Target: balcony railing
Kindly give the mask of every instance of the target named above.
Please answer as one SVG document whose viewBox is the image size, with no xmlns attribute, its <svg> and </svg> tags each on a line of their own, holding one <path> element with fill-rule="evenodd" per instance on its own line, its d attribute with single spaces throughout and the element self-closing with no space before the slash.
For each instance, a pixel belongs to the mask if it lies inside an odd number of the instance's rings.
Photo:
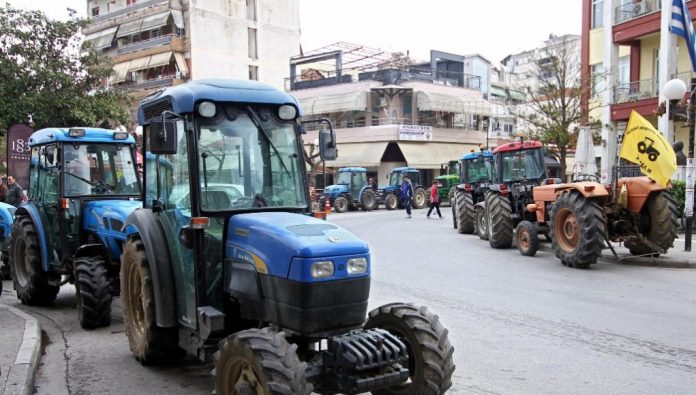
<svg viewBox="0 0 696 395">
<path fill-rule="evenodd" d="M 174 35 L 171 34 L 162 36 L 122 46 L 116 49 L 116 55 L 120 55 L 128 53 L 135 52 L 145 49 L 160 46 L 169 45 L 172 41 Z"/>
<path fill-rule="evenodd" d="M 383 118 L 377 117 L 373 117 L 369 123 L 365 119 L 332 121 L 332 125 L 334 129 L 355 128 L 370 126 L 388 126 L 409 125 L 428 126 L 445 129 L 461 129 L 473 131 L 485 131 L 484 125 L 469 122 L 461 123 L 455 123 L 448 126 L 431 118 L 420 118 L 415 123 L 411 117 L 387 117 Z M 320 129 L 324 126 L 317 124 L 311 123 L 304 126 L 307 131 Z"/>
<path fill-rule="evenodd" d="M 115 85 L 111 88 L 115 90 L 126 91 L 130 91 L 151 89 L 155 88 L 162 87 L 172 86 L 176 76 L 172 75 L 173 76 L 165 76 L 155 79 L 146 80 L 142 81 L 138 81 L 121 85 Z"/>
<path fill-rule="evenodd" d="M 640 0 L 616 7 L 615 20 L 615 25 L 658 11 L 661 7 L 661 0 Z"/>
<path fill-rule="evenodd" d="M 614 87 L 614 102 L 615 104 L 641 100 L 656 97 L 658 92 L 657 83 L 655 79 L 646 79 L 644 80 L 636 81 L 625 84 L 620 84 Z"/>
<path fill-rule="evenodd" d="M 691 83 L 691 79 L 695 77 L 696 77 L 696 73 L 689 71 L 686 72 L 683 72 L 675 74 L 674 74 L 670 77 L 673 79 L 680 79 L 684 82 L 686 87 L 690 90 Z"/>
<path fill-rule="evenodd" d="M 98 15 L 91 18 L 91 22 L 96 24 L 102 22 L 106 20 L 115 18 L 149 7 L 162 4 L 168 4 L 170 0 L 144 0 L 142 1 L 138 1 L 134 3 L 117 9 L 111 10 L 103 14 Z"/>
</svg>

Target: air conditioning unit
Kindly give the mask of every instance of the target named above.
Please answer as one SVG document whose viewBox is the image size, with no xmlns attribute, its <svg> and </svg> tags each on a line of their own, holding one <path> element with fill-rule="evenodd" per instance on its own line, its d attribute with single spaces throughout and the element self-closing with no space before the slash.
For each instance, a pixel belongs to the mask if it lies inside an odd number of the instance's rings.
<svg viewBox="0 0 696 395">
<path fill-rule="evenodd" d="M 377 106 L 380 107 L 386 107 L 388 104 L 388 99 L 385 97 L 380 97 L 377 102 Z"/>
</svg>

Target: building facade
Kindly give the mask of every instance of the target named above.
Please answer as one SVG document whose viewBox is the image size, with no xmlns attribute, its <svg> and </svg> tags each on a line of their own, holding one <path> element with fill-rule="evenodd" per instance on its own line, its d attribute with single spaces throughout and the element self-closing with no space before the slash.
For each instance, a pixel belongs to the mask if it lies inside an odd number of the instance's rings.
<svg viewBox="0 0 696 395">
<path fill-rule="evenodd" d="M 115 75 L 107 82 L 110 88 L 124 90 L 138 98 L 165 87 L 178 84 L 190 79 L 220 78 L 252 79 L 261 81 L 282 89 L 287 72 L 287 60 L 299 50 L 299 0 L 87 0 L 87 11 L 91 24 L 83 29 L 86 42 L 112 58 L 114 65 Z"/>
<path fill-rule="evenodd" d="M 661 0 L 582 0 L 582 12 L 581 57 L 583 78 L 592 82 L 592 89 L 585 99 L 584 104 L 588 114 L 587 123 L 601 129 L 602 147 L 601 174 L 603 181 L 609 181 L 612 167 L 617 163 L 617 142 L 625 130 L 627 121 L 631 111 L 635 110 L 651 122 L 672 143 L 676 141 L 688 142 L 688 132 L 683 122 L 671 122 L 666 115 L 659 116 L 658 107 L 665 99 L 660 90 L 672 78 L 682 78 L 688 87 L 693 76 L 690 60 L 684 41 L 669 32 L 671 17 L 671 1 Z M 696 1 L 686 1 L 692 16 L 696 14 Z"/>
</svg>

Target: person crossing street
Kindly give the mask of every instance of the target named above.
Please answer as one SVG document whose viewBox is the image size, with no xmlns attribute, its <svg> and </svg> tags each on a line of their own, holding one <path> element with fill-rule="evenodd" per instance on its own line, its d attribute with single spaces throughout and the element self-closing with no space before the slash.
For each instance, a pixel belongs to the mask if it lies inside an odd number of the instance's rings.
<svg viewBox="0 0 696 395">
<path fill-rule="evenodd" d="M 407 218 L 411 218 L 411 200 L 413 196 L 413 189 L 412 185 L 408 176 L 403 176 L 403 180 L 400 189 L 400 197 L 403 204 L 406 210 Z"/>
<path fill-rule="evenodd" d="M 438 191 L 438 181 L 433 179 L 432 185 L 430 189 L 430 199 L 431 203 L 428 211 L 426 217 L 429 218 L 434 208 L 435 208 L 440 219 L 444 218 L 443 217 L 440 211 L 440 203 Z"/>
</svg>

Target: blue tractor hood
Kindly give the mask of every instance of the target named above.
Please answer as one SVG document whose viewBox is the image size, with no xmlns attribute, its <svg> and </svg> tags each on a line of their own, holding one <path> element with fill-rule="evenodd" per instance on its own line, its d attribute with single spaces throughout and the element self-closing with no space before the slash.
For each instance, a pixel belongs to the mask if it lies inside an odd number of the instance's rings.
<svg viewBox="0 0 696 395">
<path fill-rule="evenodd" d="M 228 226 L 226 249 L 226 257 L 239 257 L 239 250 L 252 253 L 266 263 L 269 274 L 285 278 L 288 274 L 288 264 L 294 258 L 324 258 L 350 255 L 369 254 L 369 248 L 367 244 L 348 231 L 334 224 L 305 215 L 280 212 L 267 212 L 234 215 L 230 220 Z"/>
<path fill-rule="evenodd" d="M 122 226 L 129 214 L 138 208 L 142 207 L 142 202 L 138 201 L 120 200 L 94 200 L 87 202 L 83 212 L 83 225 L 85 229 L 89 229 L 95 231 L 105 229 L 120 232 Z"/>
</svg>

